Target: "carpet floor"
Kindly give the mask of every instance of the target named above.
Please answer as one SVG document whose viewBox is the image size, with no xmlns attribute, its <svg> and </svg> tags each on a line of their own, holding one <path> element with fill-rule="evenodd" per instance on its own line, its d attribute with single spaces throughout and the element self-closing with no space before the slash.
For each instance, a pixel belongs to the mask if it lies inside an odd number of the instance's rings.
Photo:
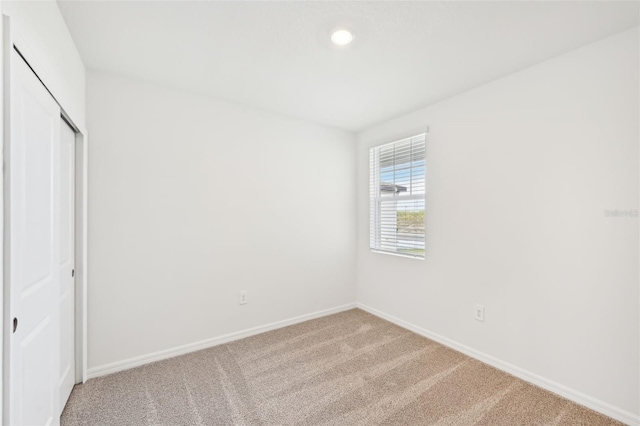
<svg viewBox="0 0 640 426">
<path fill-rule="evenodd" d="M 62 416 L 62 425 L 427 425 L 620 425 L 616 421 L 573 403 L 430 340 L 360 310 L 354 309 L 207 349 L 90 380 L 75 387 Z"/>
</svg>

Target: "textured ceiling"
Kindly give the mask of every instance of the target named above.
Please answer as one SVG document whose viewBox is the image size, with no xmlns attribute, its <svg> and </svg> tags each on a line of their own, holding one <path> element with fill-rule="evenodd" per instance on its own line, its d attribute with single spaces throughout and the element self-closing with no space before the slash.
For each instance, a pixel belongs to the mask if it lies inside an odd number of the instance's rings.
<svg viewBox="0 0 640 426">
<path fill-rule="evenodd" d="M 59 1 L 60 8 L 87 68 L 121 74 L 339 128 L 355 131 L 451 96 L 604 37 L 638 25 L 639 2 L 586 1 L 425 2 L 305 2 Z M 337 26 L 347 26 L 353 30 L 356 40 L 346 48 L 335 48 L 329 41 L 329 32 Z"/>
</svg>

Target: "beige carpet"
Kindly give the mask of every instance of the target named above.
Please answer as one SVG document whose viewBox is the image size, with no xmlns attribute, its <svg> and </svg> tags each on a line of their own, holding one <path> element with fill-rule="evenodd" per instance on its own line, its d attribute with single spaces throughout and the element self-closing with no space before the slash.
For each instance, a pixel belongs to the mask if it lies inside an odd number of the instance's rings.
<svg viewBox="0 0 640 426">
<path fill-rule="evenodd" d="M 75 387 L 62 417 L 62 425 L 443 425 L 611 425 L 619 423 L 522 381 L 450 349 L 355 308 L 349 311 L 273 331 L 238 341 L 88 381 Z"/>
</svg>

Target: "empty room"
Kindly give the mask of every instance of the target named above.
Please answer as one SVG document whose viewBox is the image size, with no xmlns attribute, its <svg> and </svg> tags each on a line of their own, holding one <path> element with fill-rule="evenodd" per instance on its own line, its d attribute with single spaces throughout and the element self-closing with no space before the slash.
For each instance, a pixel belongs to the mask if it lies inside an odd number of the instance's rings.
<svg viewBox="0 0 640 426">
<path fill-rule="evenodd" d="M 0 420 L 7 426 L 65 425 L 487 425 L 640 425 L 640 1 L 201 1 L 1 0 L 2 251 Z"/>
</svg>

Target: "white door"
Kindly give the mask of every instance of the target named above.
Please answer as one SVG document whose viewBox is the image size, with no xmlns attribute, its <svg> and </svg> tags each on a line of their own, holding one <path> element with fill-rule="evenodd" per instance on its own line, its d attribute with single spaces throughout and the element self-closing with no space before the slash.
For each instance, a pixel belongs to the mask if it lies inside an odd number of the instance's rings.
<svg viewBox="0 0 640 426">
<path fill-rule="evenodd" d="M 60 221 L 60 265 L 59 269 L 60 277 L 60 342 L 61 346 L 60 361 L 60 401 L 59 410 L 61 414 L 75 383 L 75 289 L 74 282 L 75 232 L 74 212 L 75 206 L 75 133 L 65 121 L 61 120 L 60 151 L 60 189 L 59 193 Z"/>
<path fill-rule="evenodd" d="M 59 167 L 60 108 L 23 60 L 12 50 L 10 80 L 10 137 L 8 147 L 8 214 L 6 218 L 8 227 L 9 307 L 10 324 L 9 345 L 9 425 L 59 425 L 60 332 L 59 311 L 60 290 L 59 281 L 60 249 L 58 193 Z"/>
</svg>

